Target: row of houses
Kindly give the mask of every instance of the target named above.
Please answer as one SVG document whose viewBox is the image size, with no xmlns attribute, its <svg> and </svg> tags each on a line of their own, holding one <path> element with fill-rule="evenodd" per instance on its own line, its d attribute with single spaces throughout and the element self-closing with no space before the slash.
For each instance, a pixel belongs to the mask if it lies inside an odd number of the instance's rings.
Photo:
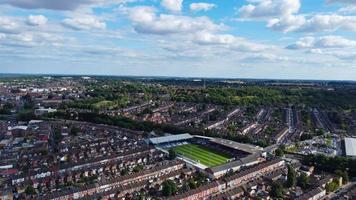
<svg viewBox="0 0 356 200">
<path fill-rule="evenodd" d="M 62 176 L 63 175 L 74 174 L 77 172 L 82 173 L 89 172 L 94 170 L 96 171 L 111 165 L 114 166 L 115 163 L 123 163 L 123 167 L 132 163 L 137 163 L 137 161 L 141 162 L 147 159 L 144 158 L 149 157 L 157 150 L 153 149 L 135 149 L 137 150 L 132 150 L 123 154 L 117 155 L 113 157 L 108 157 L 95 160 L 92 162 L 86 162 L 74 164 L 74 163 L 69 166 L 64 166 L 60 168 L 55 168 L 51 170 L 49 169 L 44 169 L 36 171 L 31 171 L 27 174 L 22 174 L 12 177 L 12 185 L 18 185 L 29 182 L 37 182 L 41 178 Z"/>
<path fill-rule="evenodd" d="M 78 199 L 94 195 L 103 193 L 109 191 L 117 191 L 112 193 L 116 194 L 121 191 L 123 193 L 130 193 L 129 189 L 130 190 L 135 190 L 139 188 L 144 187 L 143 183 L 146 183 L 151 180 L 158 179 L 166 175 L 173 176 L 171 177 L 177 176 L 177 172 L 183 169 L 184 167 L 184 161 L 176 160 L 155 167 L 151 169 L 145 170 L 137 173 L 131 174 L 106 181 L 90 185 L 73 190 L 62 191 L 58 192 L 42 197 L 42 199 L 63 200 Z M 139 187 L 131 187 L 134 185 Z M 107 196 L 111 196 L 111 194 Z"/>
<path fill-rule="evenodd" d="M 271 160 L 262 163 L 255 166 L 239 172 L 231 176 L 221 179 L 219 179 L 195 189 L 179 195 L 169 198 L 169 200 L 187 200 L 204 199 L 210 196 L 218 194 L 231 189 L 237 188 L 243 184 L 249 181 L 257 178 L 282 168 L 285 164 L 284 160 L 278 158 Z"/>
</svg>

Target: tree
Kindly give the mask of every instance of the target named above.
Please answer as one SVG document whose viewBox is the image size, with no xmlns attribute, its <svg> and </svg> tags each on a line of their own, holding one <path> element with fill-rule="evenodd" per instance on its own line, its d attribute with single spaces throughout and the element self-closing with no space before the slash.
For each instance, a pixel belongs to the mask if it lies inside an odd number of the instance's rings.
<svg viewBox="0 0 356 200">
<path fill-rule="evenodd" d="M 139 195 L 139 200 L 144 200 L 145 198 L 145 196 L 143 192 L 142 191 Z"/>
<path fill-rule="evenodd" d="M 24 110 L 20 112 L 19 112 L 16 117 L 17 120 L 20 121 L 29 121 L 35 119 L 36 119 L 36 117 L 33 110 Z"/>
<path fill-rule="evenodd" d="M 349 177 L 347 171 L 339 170 L 335 170 L 335 174 L 343 178 L 342 179 L 343 184 L 345 184 L 349 181 Z"/>
<path fill-rule="evenodd" d="M 35 188 L 31 185 L 30 185 L 25 189 L 25 193 L 29 195 L 33 195 L 37 193 L 36 192 Z"/>
<path fill-rule="evenodd" d="M 176 158 L 176 153 L 174 149 L 169 149 L 169 159 L 172 160 Z"/>
<path fill-rule="evenodd" d="M 77 136 L 80 130 L 80 129 L 76 127 L 72 127 L 70 133 L 72 136 Z"/>
<path fill-rule="evenodd" d="M 284 155 L 284 151 L 280 148 L 278 148 L 277 150 L 276 148 L 275 155 L 279 157 L 283 157 Z"/>
<path fill-rule="evenodd" d="M 11 114 L 11 109 L 15 108 L 14 107 L 12 104 L 8 103 L 7 103 L 4 105 L 3 106 L 0 110 L 0 114 Z"/>
<path fill-rule="evenodd" d="M 54 136 L 53 137 L 55 144 L 59 144 L 61 141 L 63 137 L 62 136 L 60 129 L 56 128 L 54 131 Z"/>
<path fill-rule="evenodd" d="M 186 192 L 190 190 L 190 189 L 187 182 L 183 182 L 182 187 L 183 188 L 181 188 L 183 192 Z"/>
<path fill-rule="evenodd" d="M 293 187 L 295 186 L 297 181 L 296 180 L 296 173 L 294 169 L 289 165 L 288 164 L 288 169 L 287 182 L 287 186 L 288 188 Z"/>
<path fill-rule="evenodd" d="M 129 172 L 130 171 L 126 168 L 125 168 L 120 171 L 120 175 L 123 176 L 127 175 Z"/>
<path fill-rule="evenodd" d="M 309 178 L 307 174 L 306 173 L 302 173 L 298 178 L 297 183 L 298 183 L 298 187 L 299 186 L 303 189 L 307 189 L 309 184 Z"/>
<path fill-rule="evenodd" d="M 163 187 L 162 192 L 164 196 L 169 196 L 173 195 L 177 192 L 177 188 L 176 183 L 172 180 L 167 180 L 163 182 L 162 185 Z"/>
<path fill-rule="evenodd" d="M 314 133 L 318 136 L 324 135 L 324 131 L 322 129 L 319 129 Z"/>
<path fill-rule="evenodd" d="M 276 182 L 272 184 L 271 195 L 273 197 L 278 198 L 282 198 L 283 194 L 283 187 L 281 183 L 280 182 Z"/>
<path fill-rule="evenodd" d="M 314 137 L 310 134 L 307 133 L 303 134 L 300 138 L 301 141 L 309 140 L 313 138 Z"/>
<path fill-rule="evenodd" d="M 153 111 L 149 108 L 145 108 L 142 112 L 142 114 L 153 114 Z"/>
<path fill-rule="evenodd" d="M 321 154 L 319 155 L 309 155 L 304 157 L 302 161 L 303 165 L 315 166 L 316 170 L 326 171 L 331 173 L 335 173 L 335 169 L 336 170 L 346 171 L 350 177 L 356 177 L 356 167 L 356 159 L 349 158 L 340 156 L 330 157 Z M 346 176 L 344 177 L 347 177 L 346 180 L 349 178 Z"/>
<path fill-rule="evenodd" d="M 192 178 L 188 180 L 188 185 L 190 189 L 194 189 L 197 188 L 197 185 L 195 181 L 194 182 L 194 178 L 193 180 Z"/>
<path fill-rule="evenodd" d="M 327 183 L 325 187 L 327 192 L 332 192 L 336 191 L 339 187 L 339 183 L 337 181 L 333 180 L 332 182 L 328 183 Z"/>
<path fill-rule="evenodd" d="M 197 172 L 197 173 L 194 177 L 194 179 L 198 188 L 200 186 L 205 182 L 206 178 L 206 175 L 201 172 Z"/>
<path fill-rule="evenodd" d="M 133 168 L 133 172 L 138 172 L 143 170 L 144 168 L 144 166 L 142 165 L 137 165 Z"/>
</svg>

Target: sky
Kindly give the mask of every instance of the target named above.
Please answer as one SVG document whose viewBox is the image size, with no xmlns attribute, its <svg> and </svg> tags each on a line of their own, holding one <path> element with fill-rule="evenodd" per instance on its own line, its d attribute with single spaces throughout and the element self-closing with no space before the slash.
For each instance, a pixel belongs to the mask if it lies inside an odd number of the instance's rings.
<svg viewBox="0 0 356 200">
<path fill-rule="evenodd" d="M 0 0 L 0 73 L 69 74 L 155 76 L 239 78 L 356 80 L 356 0 Z"/>
</svg>

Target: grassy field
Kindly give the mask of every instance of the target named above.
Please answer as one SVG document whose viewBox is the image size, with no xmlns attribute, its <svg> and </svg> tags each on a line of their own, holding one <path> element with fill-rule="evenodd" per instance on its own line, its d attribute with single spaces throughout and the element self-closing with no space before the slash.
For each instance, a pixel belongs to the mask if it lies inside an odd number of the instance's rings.
<svg viewBox="0 0 356 200">
<path fill-rule="evenodd" d="M 110 109 L 116 107 L 116 103 L 112 101 L 111 101 L 103 100 L 105 101 L 101 101 L 94 104 L 94 107 L 98 109 Z"/>
<path fill-rule="evenodd" d="M 198 145 L 192 144 L 188 144 L 186 145 L 179 146 L 172 148 L 176 151 L 175 152 L 195 161 L 196 161 L 206 166 L 211 167 L 220 165 L 226 163 L 230 157 L 214 150 L 209 148 Z"/>
</svg>

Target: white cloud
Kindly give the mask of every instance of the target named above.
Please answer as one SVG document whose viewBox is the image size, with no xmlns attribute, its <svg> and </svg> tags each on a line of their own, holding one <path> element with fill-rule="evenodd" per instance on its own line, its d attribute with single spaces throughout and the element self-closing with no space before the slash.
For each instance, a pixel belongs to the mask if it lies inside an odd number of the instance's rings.
<svg viewBox="0 0 356 200">
<path fill-rule="evenodd" d="M 18 22 L 17 22 L 13 19 L 6 17 L 1 17 L 0 15 L 0 33 L 4 33 L 11 34 L 19 33 L 19 26 Z"/>
<path fill-rule="evenodd" d="M 242 18 L 268 18 L 273 17 L 286 16 L 294 14 L 298 12 L 301 6 L 300 0 L 252 0 L 254 1 L 249 0 L 250 4 L 241 7 L 238 11 L 238 12 Z"/>
<path fill-rule="evenodd" d="M 334 15 L 317 15 L 310 17 L 312 18 L 307 19 L 303 16 L 299 15 L 292 15 L 280 18 L 272 19 L 268 23 L 267 27 L 277 31 L 288 32 L 317 32 L 330 31 L 328 32 L 340 30 L 352 31 L 356 31 L 356 16 L 345 16 L 333 14 Z"/>
<path fill-rule="evenodd" d="M 102 29 L 106 29 L 106 23 L 101 21 L 100 20 L 93 16 L 87 15 L 83 15 L 85 16 L 78 16 L 74 18 L 68 18 L 64 20 L 62 24 L 66 27 L 70 28 L 74 30 L 83 30 Z"/>
<path fill-rule="evenodd" d="M 215 4 L 207 3 L 193 3 L 191 4 L 190 5 L 190 10 L 195 12 L 200 11 L 207 11 L 217 6 Z"/>
<path fill-rule="evenodd" d="M 340 13 L 345 14 L 351 14 L 356 13 L 356 6 L 349 6 L 341 8 L 337 11 Z"/>
<path fill-rule="evenodd" d="M 162 0 L 161 2 L 161 6 L 170 11 L 174 12 L 178 12 L 182 10 L 182 6 L 183 0 Z"/>
<path fill-rule="evenodd" d="M 356 16 L 352 15 L 348 16 L 336 14 L 310 14 L 312 15 L 298 14 L 301 6 L 300 0 L 247 0 L 250 4 L 243 6 L 238 11 L 242 19 L 267 20 L 267 27 L 276 31 L 280 31 L 285 33 L 290 32 L 331 32 L 340 30 L 345 31 L 356 31 Z M 339 13 L 350 13 L 356 11 L 356 8 L 351 7 L 339 9 Z M 327 3 L 351 3 L 356 2 L 355 0 L 350 1 L 342 0 L 331 0 Z"/>
<path fill-rule="evenodd" d="M 135 0 L 0 0 L 0 4 L 7 4 L 16 7 L 27 9 L 40 9 L 61 10 L 74 10 L 82 6 L 95 5 L 101 5 L 118 4 L 133 1 Z"/>
<path fill-rule="evenodd" d="M 272 29 L 276 31 L 289 32 L 295 31 L 305 24 L 305 20 L 306 21 L 304 17 L 299 15 L 289 15 L 281 18 L 277 18 L 269 20 L 267 24 L 267 27 Z"/>
<path fill-rule="evenodd" d="M 287 48 L 290 49 L 313 49 L 334 48 L 341 48 L 356 47 L 356 41 L 354 40 L 350 40 L 340 36 L 325 36 L 321 37 L 317 37 L 319 38 L 311 37 L 305 37 L 301 38 L 294 44 L 289 45 Z"/>
<path fill-rule="evenodd" d="M 141 33 L 156 34 L 164 35 L 164 34 L 187 33 L 194 33 L 205 30 L 208 31 L 216 31 L 222 29 L 223 25 L 218 25 L 212 22 L 209 18 L 205 17 L 192 17 L 177 15 L 170 15 L 164 14 L 156 15 L 154 8 L 150 7 L 136 7 L 129 10 L 129 18 L 132 22 L 136 31 Z"/>
<path fill-rule="evenodd" d="M 195 36 L 193 40 L 195 43 L 203 45 L 219 45 L 224 47 L 230 50 L 236 51 L 257 52 L 265 50 L 272 47 L 252 42 L 250 42 L 243 38 L 238 37 L 228 34 L 215 34 L 207 32 L 200 32 L 195 35 Z"/>
<path fill-rule="evenodd" d="M 64 41 L 68 41 L 72 38 L 68 38 L 64 39 L 63 37 L 52 34 L 47 33 L 33 32 L 23 32 L 18 34 L 4 35 L 1 39 L 1 34 L 0 37 L 0 44 L 7 46 L 20 47 L 36 47 L 49 45 L 54 46 L 64 42 Z"/>
<path fill-rule="evenodd" d="M 211 44 L 215 45 L 230 44 L 234 43 L 236 41 L 236 37 L 232 35 L 228 34 L 214 34 L 207 32 L 200 32 L 196 34 L 194 40 L 195 42 L 201 44 L 205 44 L 209 45 Z"/>
<path fill-rule="evenodd" d="M 335 50 L 336 49 L 311 49 L 306 52 L 309 53 L 321 55 L 332 56 L 337 58 L 341 60 L 345 60 L 353 62 L 356 58 L 356 53 L 353 51 L 343 51 L 339 49 Z M 350 64 L 349 62 L 348 64 Z"/>
<path fill-rule="evenodd" d="M 27 19 L 26 23 L 29 25 L 34 26 L 38 26 L 46 24 L 48 20 L 45 16 L 41 15 L 30 15 Z"/>
<path fill-rule="evenodd" d="M 327 0 L 327 3 L 336 3 L 351 4 L 356 4 L 356 1 L 354 0 Z"/>
<path fill-rule="evenodd" d="M 284 56 L 279 56 L 269 53 L 254 53 L 254 54 L 246 56 L 246 57 L 242 59 L 244 60 L 242 61 L 255 63 L 268 61 L 271 62 L 285 62 L 290 60 L 288 57 Z"/>
</svg>

